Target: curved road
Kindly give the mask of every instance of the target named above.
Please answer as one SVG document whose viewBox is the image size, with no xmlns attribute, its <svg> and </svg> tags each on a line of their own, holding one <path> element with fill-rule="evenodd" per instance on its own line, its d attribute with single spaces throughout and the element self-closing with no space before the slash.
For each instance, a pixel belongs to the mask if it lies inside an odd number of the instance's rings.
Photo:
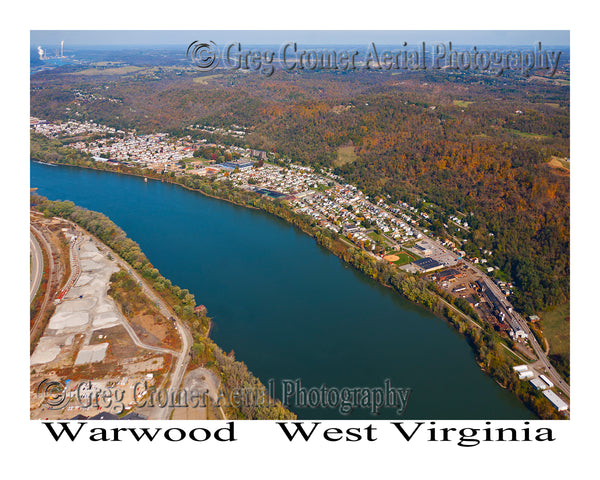
<svg viewBox="0 0 600 480">
<path fill-rule="evenodd" d="M 519 313 L 515 311 L 512 305 L 504 295 L 499 288 L 487 275 L 483 275 L 486 286 L 492 290 L 500 302 L 502 306 L 506 311 L 517 323 L 520 327 L 528 336 L 528 341 L 538 358 L 538 360 L 530 363 L 535 367 L 541 368 L 544 372 L 557 387 L 565 393 L 567 397 L 570 397 L 570 386 L 556 370 L 549 360 L 546 354 L 531 331 L 527 322 Z M 481 273 L 473 264 L 463 259 L 464 263 L 468 265 L 475 272 Z"/>
<path fill-rule="evenodd" d="M 41 248 L 37 240 L 30 230 L 30 240 L 31 266 L 30 289 L 30 303 L 32 302 L 39 288 L 41 282 L 43 271 L 43 258 Z"/>
<path fill-rule="evenodd" d="M 169 398 L 178 392 L 182 382 L 189 360 L 189 354 L 193 339 L 191 333 L 187 327 L 163 301 L 154 292 L 146 283 L 144 279 L 125 261 L 111 249 L 95 237 L 86 232 L 86 234 L 92 237 L 95 245 L 100 251 L 109 252 L 120 267 L 126 271 L 137 281 L 145 295 L 157 305 L 162 315 L 168 318 L 174 318 L 182 343 L 181 350 L 179 354 L 168 349 L 160 349 L 167 353 L 174 354 L 177 358 L 177 362 L 173 371 L 169 388 Z M 155 419 L 163 420 L 169 418 L 171 413 L 172 408 L 160 408 L 159 414 Z M 137 338 L 131 327 L 127 331 L 133 333 L 132 338 Z M 159 347 L 150 347 L 155 350 L 159 350 Z"/>
<path fill-rule="evenodd" d="M 544 372 L 556 386 L 565 393 L 567 397 L 570 397 L 570 386 L 556 370 L 549 360 L 545 352 L 539 344 L 531 331 L 527 322 L 519 313 L 515 311 L 512 305 L 500 289 L 490 277 L 477 268 L 474 264 L 463 258 L 462 260 L 472 272 L 480 275 L 485 284 L 495 295 L 507 313 L 528 336 L 528 340 L 538 359 L 534 362 L 530 362 L 531 365 L 538 368 Z M 421 234 L 423 239 L 427 239 L 457 260 L 460 258 L 453 252 L 444 247 L 440 242 L 425 234 L 417 228 L 413 229 Z"/>
</svg>

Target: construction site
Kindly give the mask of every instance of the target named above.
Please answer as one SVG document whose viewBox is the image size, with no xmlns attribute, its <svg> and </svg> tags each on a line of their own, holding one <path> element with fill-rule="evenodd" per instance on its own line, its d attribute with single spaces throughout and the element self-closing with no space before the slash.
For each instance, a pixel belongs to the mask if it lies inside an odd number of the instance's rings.
<svg viewBox="0 0 600 480">
<path fill-rule="evenodd" d="M 47 218 L 31 209 L 31 247 L 32 291 L 30 329 L 30 418 L 35 419 L 108 419 L 133 418 L 137 419 L 168 418 L 170 410 L 161 405 L 148 405 L 147 398 L 155 391 L 178 390 L 188 365 L 189 351 L 188 333 L 169 310 L 113 251 L 73 223 L 57 217 Z M 219 384 L 218 380 L 194 371 L 193 382 L 205 387 L 206 393 L 214 395 Z M 201 409 L 185 415 L 189 418 L 208 418 L 209 414 Z"/>
</svg>

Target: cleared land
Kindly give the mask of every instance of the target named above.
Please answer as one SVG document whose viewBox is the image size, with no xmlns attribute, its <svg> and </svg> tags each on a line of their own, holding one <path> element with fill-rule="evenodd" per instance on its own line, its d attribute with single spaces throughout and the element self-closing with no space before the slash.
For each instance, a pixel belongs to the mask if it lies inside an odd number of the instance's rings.
<svg viewBox="0 0 600 480">
<path fill-rule="evenodd" d="M 550 353 L 555 354 L 559 354 L 567 358 L 570 356 L 570 302 L 559 306 L 553 310 L 547 313 L 541 314 L 543 330 L 544 335 L 548 340 L 550 344 Z"/>
<path fill-rule="evenodd" d="M 467 107 L 474 103 L 474 102 L 471 101 L 455 100 L 454 99 L 453 104 L 460 107 Z"/>
<path fill-rule="evenodd" d="M 207 84 L 209 80 L 216 79 L 224 76 L 221 74 L 213 74 L 215 75 L 210 75 L 198 77 L 195 77 L 193 80 L 194 83 L 203 84 Z"/>
<path fill-rule="evenodd" d="M 167 379 L 176 351 L 167 347 L 182 348 L 179 333 L 174 323 L 162 315 L 137 284 L 104 249 L 100 250 L 91 237 L 67 222 L 40 218 L 39 223 L 43 223 L 44 233 L 51 235 L 48 225 L 53 226 L 71 247 L 71 270 L 75 272 L 70 289 L 63 289 L 57 306 L 31 356 L 31 398 L 30 412 L 31 418 L 69 418 L 78 413 L 88 416 L 95 415 L 99 409 L 110 410 L 110 405 L 87 406 L 71 398 L 51 408 L 45 403 L 46 393 L 38 389 L 44 381 L 52 380 L 73 391 L 79 381 L 89 380 L 99 384 L 114 385 L 118 383 L 129 396 L 136 382 L 147 381 L 162 389 Z M 136 405 L 132 398 L 127 404 L 127 410 Z M 69 259 L 69 247 L 60 256 Z M 109 288 L 117 298 L 113 299 L 108 294 Z"/>
<path fill-rule="evenodd" d="M 340 146 L 337 151 L 337 157 L 334 163 L 337 166 L 342 166 L 346 164 L 355 162 L 358 158 L 355 152 L 355 146 Z"/>
<path fill-rule="evenodd" d="M 523 138 L 528 138 L 536 140 L 541 140 L 550 139 L 553 137 L 549 135 L 543 135 L 530 133 L 521 131 L 514 129 L 504 129 L 507 131 L 513 134 Z"/>
<path fill-rule="evenodd" d="M 408 264 L 418 259 L 419 257 L 413 254 L 410 254 L 403 250 L 398 251 L 392 251 L 387 254 L 383 259 L 400 266 Z"/>
<path fill-rule="evenodd" d="M 135 73 L 146 69 L 145 67 L 125 66 L 120 67 L 108 68 L 91 68 L 75 72 L 69 73 L 72 75 L 122 75 L 126 74 Z"/>
<path fill-rule="evenodd" d="M 569 162 L 564 159 L 559 158 L 555 156 L 552 156 L 548 164 L 552 167 L 561 171 L 570 173 L 570 162 Z"/>
</svg>

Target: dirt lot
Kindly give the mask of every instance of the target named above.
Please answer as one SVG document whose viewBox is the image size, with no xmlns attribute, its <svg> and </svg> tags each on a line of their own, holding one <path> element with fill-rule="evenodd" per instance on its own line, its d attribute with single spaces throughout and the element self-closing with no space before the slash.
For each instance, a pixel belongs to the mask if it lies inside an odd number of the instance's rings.
<svg viewBox="0 0 600 480">
<path fill-rule="evenodd" d="M 30 358 L 31 404 L 31 418 L 71 418 L 82 411 L 79 406 L 76 413 L 69 402 L 62 411 L 49 408 L 45 392 L 39 393 L 40 384 L 52 380 L 63 386 L 63 392 L 71 382 L 92 381 L 99 384 L 114 384 L 120 378 L 138 377 L 144 378 L 152 373 L 152 380 L 162 387 L 173 360 L 172 355 L 163 351 L 155 352 L 152 347 L 180 349 L 180 340 L 177 330 L 169 319 L 162 317 L 153 304 L 142 292 L 135 282 L 139 295 L 134 295 L 133 289 L 124 289 L 130 308 L 141 304 L 141 310 L 125 317 L 112 297 L 107 296 L 112 276 L 121 269 L 105 252 L 100 252 L 87 234 L 75 226 L 57 220 L 52 222 L 44 230 L 59 252 L 60 261 L 70 266 L 69 251 L 73 252 L 73 277 L 69 282 L 70 290 L 63 290 L 64 296 L 56 302 L 56 307 Z M 102 407 L 85 410 L 85 416 L 94 416 Z"/>
<path fill-rule="evenodd" d="M 145 315 L 137 315 L 130 319 L 131 323 L 139 337 L 144 343 L 155 346 L 165 346 L 177 350 L 181 348 L 179 337 L 171 322 L 165 319 L 160 315 L 153 315 L 147 314 Z"/>
</svg>

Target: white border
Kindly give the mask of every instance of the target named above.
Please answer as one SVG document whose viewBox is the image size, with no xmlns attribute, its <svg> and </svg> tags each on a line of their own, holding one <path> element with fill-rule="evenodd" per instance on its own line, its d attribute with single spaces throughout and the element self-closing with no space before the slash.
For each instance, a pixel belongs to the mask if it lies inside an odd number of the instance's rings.
<svg viewBox="0 0 600 480">
<path fill-rule="evenodd" d="M 87 2 L 71 1 L 55 3 L 33 1 L 5 12 L 8 29 L 2 33 L 4 105 L 2 119 L 4 151 L 2 197 L 6 221 L 3 231 L 4 274 L 2 279 L 3 305 L 19 305 L 9 308 L 4 319 L 4 343 L 12 346 L 3 352 L 6 393 L 3 397 L 3 432 L 10 441 L 6 457 L 23 471 L 69 475 L 151 478 L 185 474 L 197 476 L 212 474 L 230 478 L 233 474 L 317 478 L 328 476 L 355 478 L 380 474 L 426 477 L 437 475 L 466 478 L 521 478 L 538 473 L 555 476 L 571 475 L 591 464 L 588 446 L 597 449 L 594 432 L 598 391 L 594 358 L 598 316 L 590 301 L 597 297 L 593 261 L 597 236 L 596 185 L 598 176 L 597 145 L 597 62 L 594 35 L 597 31 L 591 6 L 555 1 L 529 4 L 509 0 L 484 7 L 482 2 L 438 2 L 385 4 L 351 1 L 335 5 L 313 0 L 294 3 L 281 2 L 264 5 L 253 2 L 232 1 L 224 4 L 180 1 L 131 3 L 120 1 Z M 492 443 L 464 449 L 449 443 L 400 443 L 391 430 L 374 443 L 301 444 L 284 442 L 277 426 L 269 422 L 237 423 L 240 440 L 231 445 L 176 443 L 161 442 L 159 448 L 125 442 L 95 446 L 87 442 L 55 443 L 43 432 L 44 426 L 28 420 L 28 359 L 22 355 L 29 338 L 24 327 L 27 290 L 28 170 L 28 71 L 29 29 L 104 29 L 120 29 L 393 29 L 571 29 L 572 91 L 572 302 L 573 419 L 569 422 L 549 422 L 559 440 L 550 444 Z M 442 422 L 446 425 L 473 426 L 479 422 Z M 350 422 L 363 425 L 373 422 Z M 341 422 L 326 422 L 334 426 Z"/>
</svg>

